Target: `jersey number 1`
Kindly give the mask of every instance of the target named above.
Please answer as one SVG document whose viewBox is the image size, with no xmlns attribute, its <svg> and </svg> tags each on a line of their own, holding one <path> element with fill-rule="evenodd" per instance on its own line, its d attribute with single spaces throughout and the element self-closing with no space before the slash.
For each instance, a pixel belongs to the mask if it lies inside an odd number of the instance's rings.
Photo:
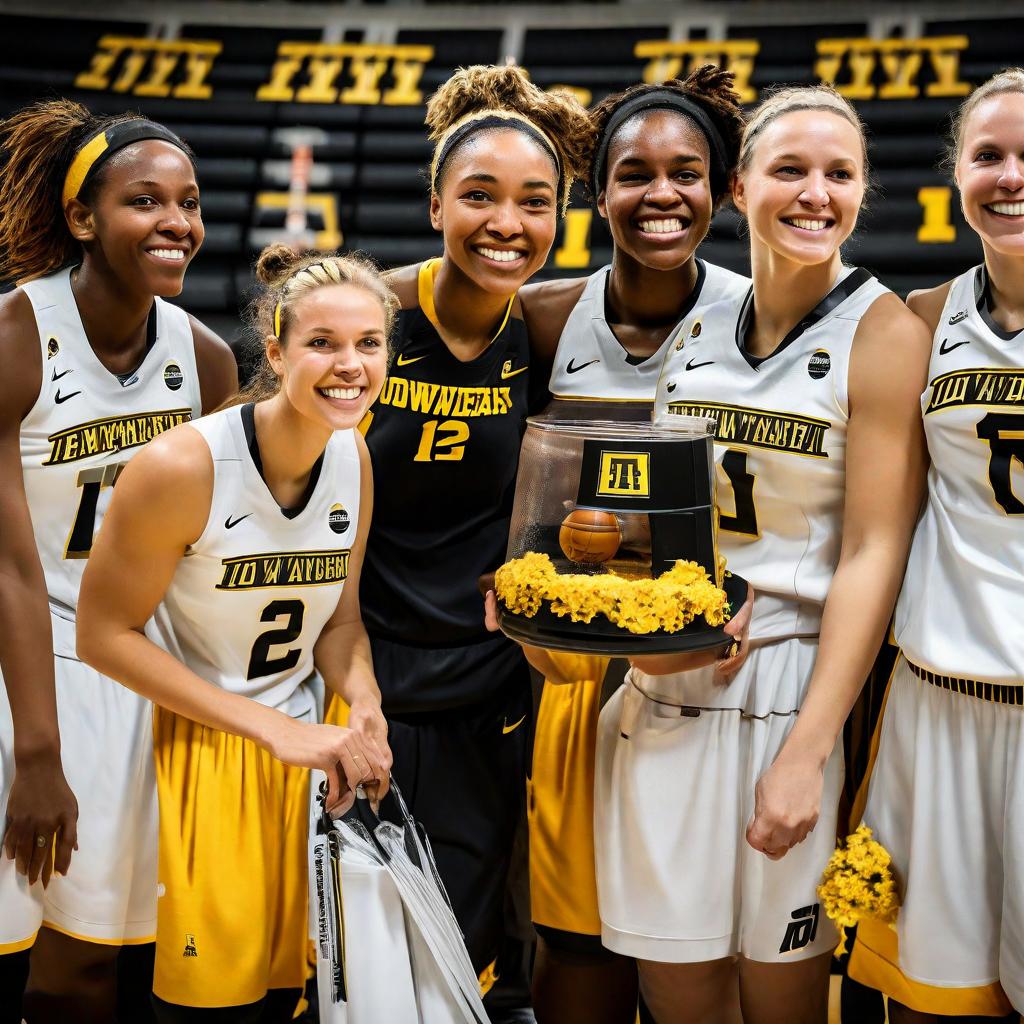
<svg viewBox="0 0 1024 1024">
<path fill-rule="evenodd" d="M 105 488 L 113 486 L 126 464 L 122 463 L 80 470 L 75 484 L 83 491 L 72 528 L 69 534 L 64 554 L 64 559 L 81 559 L 88 558 L 93 543 L 97 510 L 100 491 Z"/>
<path fill-rule="evenodd" d="M 719 525 L 722 530 L 754 536 L 759 535 L 756 511 L 753 493 L 755 478 L 747 469 L 747 453 L 734 449 L 729 449 L 724 454 L 721 461 L 722 468 L 729 480 L 733 491 L 735 515 L 727 515 L 719 511 Z"/>
<path fill-rule="evenodd" d="M 291 669 L 298 663 L 301 652 L 299 648 L 290 649 L 280 656 L 271 658 L 269 648 L 290 643 L 297 639 L 301 632 L 305 609 L 302 601 L 278 599 L 270 602 L 263 610 L 260 617 L 261 622 L 275 622 L 287 616 L 285 624 L 280 628 L 268 630 L 258 637 L 252 648 L 246 678 L 251 680 Z"/>
</svg>

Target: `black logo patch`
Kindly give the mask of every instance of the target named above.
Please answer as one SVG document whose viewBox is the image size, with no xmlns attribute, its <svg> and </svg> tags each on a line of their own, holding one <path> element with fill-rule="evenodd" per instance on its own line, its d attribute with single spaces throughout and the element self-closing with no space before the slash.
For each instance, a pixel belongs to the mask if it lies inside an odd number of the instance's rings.
<svg viewBox="0 0 1024 1024">
<path fill-rule="evenodd" d="M 185 939 L 185 946 L 183 952 L 183 957 L 197 957 L 198 953 L 196 948 L 194 935 L 187 933 Z"/>
<path fill-rule="evenodd" d="M 350 517 L 347 511 L 340 503 L 336 503 L 330 508 L 328 518 L 328 523 L 332 531 L 338 534 L 342 534 L 346 532 L 350 524 Z"/>
<path fill-rule="evenodd" d="M 676 381 L 670 381 L 666 386 L 666 392 L 670 393 L 674 392 L 677 386 Z"/>
<path fill-rule="evenodd" d="M 174 362 L 167 364 L 164 370 L 164 381 L 169 390 L 176 391 L 180 389 L 185 379 L 180 367 Z"/>
<path fill-rule="evenodd" d="M 954 325 L 965 320 L 968 314 L 966 310 L 960 310 L 953 314 L 948 321 L 949 325 Z"/>
<path fill-rule="evenodd" d="M 50 359 L 54 358 L 59 352 L 59 344 L 57 339 L 51 336 L 47 342 L 47 358 Z"/>
<path fill-rule="evenodd" d="M 830 372 L 831 366 L 830 354 L 827 351 L 819 349 L 812 354 L 807 367 L 809 376 L 816 380 L 822 379 Z"/>
<path fill-rule="evenodd" d="M 815 939 L 819 922 L 820 904 L 815 904 L 797 909 L 791 913 L 791 920 L 787 925 L 785 934 L 779 950 L 779 954 L 793 952 L 808 946 Z"/>
</svg>

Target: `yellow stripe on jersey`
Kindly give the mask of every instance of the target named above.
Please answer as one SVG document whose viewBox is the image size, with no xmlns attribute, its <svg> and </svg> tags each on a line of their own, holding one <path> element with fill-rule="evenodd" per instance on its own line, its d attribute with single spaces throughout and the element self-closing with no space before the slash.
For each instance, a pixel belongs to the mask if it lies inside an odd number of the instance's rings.
<svg viewBox="0 0 1024 1024">
<path fill-rule="evenodd" d="M 877 990 L 913 1010 L 945 1016 L 981 1016 L 1004 1017 L 1014 1009 L 1001 986 L 996 982 L 986 986 L 967 988 L 957 988 L 930 986 L 907 978 L 899 968 L 897 932 L 889 926 L 872 919 L 864 919 L 858 924 L 857 936 L 847 969 L 848 977 Z"/>
<path fill-rule="evenodd" d="M 442 261 L 439 256 L 425 261 L 420 265 L 417 282 L 418 302 L 424 314 L 439 333 L 442 329 L 436 310 L 433 295 L 434 282 Z M 508 300 L 504 315 L 491 340 L 495 340 L 506 327 L 515 297 L 514 293 Z"/>
</svg>

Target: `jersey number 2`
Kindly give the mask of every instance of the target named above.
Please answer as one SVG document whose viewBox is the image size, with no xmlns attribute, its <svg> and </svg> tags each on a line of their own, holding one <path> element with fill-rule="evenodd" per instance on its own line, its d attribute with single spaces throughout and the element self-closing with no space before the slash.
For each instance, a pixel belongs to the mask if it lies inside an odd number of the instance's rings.
<svg viewBox="0 0 1024 1024">
<path fill-rule="evenodd" d="M 729 449 L 724 453 L 721 464 L 730 482 L 733 491 L 735 514 L 730 516 L 719 511 L 719 526 L 723 530 L 754 536 L 759 536 L 756 511 L 753 494 L 755 476 L 747 471 L 747 453 L 734 449 Z"/>
<path fill-rule="evenodd" d="M 1011 479 L 1012 464 L 1014 460 L 1024 469 L 1024 415 L 1011 413 L 991 412 L 977 424 L 977 436 L 989 444 L 991 451 L 988 473 L 995 499 L 1007 515 L 1024 515 L 1024 502 L 1013 493 Z"/>
<path fill-rule="evenodd" d="M 290 643 L 297 639 L 301 632 L 305 609 L 302 600 L 273 600 L 263 610 L 259 619 L 263 622 L 275 622 L 287 615 L 287 621 L 283 627 L 269 630 L 259 636 L 253 646 L 248 664 L 247 679 L 251 680 L 291 669 L 298 663 L 301 652 L 298 648 L 289 649 L 282 656 L 270 658 L 270 648 Z"/>
<path fill-rule="evenodd" d="M 87 469 L 80 471 L 75 482 L 82 492 L 77 512 L 69 535 L 64 554 L 64 559 L 83 559 L 89 557 L 94 537 L 96 516 L 100 490 L 113 486 L 126 464 L 122 463 Z"/>
</svg>

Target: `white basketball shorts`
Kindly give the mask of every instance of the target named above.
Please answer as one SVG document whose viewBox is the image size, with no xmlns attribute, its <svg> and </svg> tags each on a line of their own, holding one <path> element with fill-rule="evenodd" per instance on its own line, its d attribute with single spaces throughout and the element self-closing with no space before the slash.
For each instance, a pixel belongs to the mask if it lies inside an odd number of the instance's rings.
<svg viewBox="0 0 1024 1024">
<path fill-rule="evenodd" d="M 815 887 L 835 846 L 837 807 L 843 776 L 842 744 L 840 740 L 826 766 L 819 821 L 810 836 L 776 862 L 748 846 L 744 835 L 753 815 L 755 783 L 773 762 L 795 721 L 817 654 L 816 640 L 796 638 L 753 648 L 741 670 L 726 687 L 712 682 L 712 669 L 636 680 L 654 699 L 638 694 L 631 675 L 602 711 L 598 744 L 595 823 L 598 882 L 603 944 L 614 951 L 641 959 L 673 963 L 705 962 L 737 954 L 766 963 L 803 960 L 832 950 L 838 935 L 820 907 Z M 620 720 L 630 687 L 636 715 L 627 740 L 620 735 Z"/>
</svg>

